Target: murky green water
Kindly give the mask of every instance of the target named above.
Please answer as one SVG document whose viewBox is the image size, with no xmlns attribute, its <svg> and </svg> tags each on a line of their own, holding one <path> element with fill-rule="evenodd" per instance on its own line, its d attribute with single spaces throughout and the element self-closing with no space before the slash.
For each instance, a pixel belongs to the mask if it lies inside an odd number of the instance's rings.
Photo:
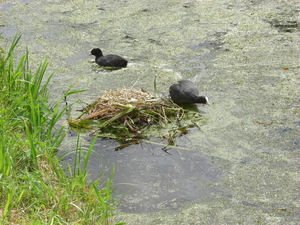
<svg viewBox="0 0 300 225">
<path fill-rule="evenodd" d="M 104 162 L 95 157 L 90 163 L 91 179 L 113 163 L 118 167 L 114 183 L 131 183 L 137 186 L 119 185 L 118 194 L 134 188 L 123 200 L 119 210 L 127 213 L 119 215 L 130 224 L 299 224 L 299 196 L 300 103 L 299 48 L 299 3 L 293 0 L 277 1 L 244 1 L 240 0 L 186 1 L 171 0 L 167 1 L 54 1 L 13 1 L 9 4 L 2 0 L 0 31 L 5 40 L 11 40 L 16 32 L 22 35 L 20 51 L 24 51 L 27 45 L 30 51 L 30 62 L 34 65 L 49 56 L 49 73 L 55 72 L 50 88 L 54 99 L 58 98 L 71 84 L 76 89 L 87 89 L 85 93 L 71 99 L 90 103 L 101 94 L 101 90 L 132 87 L 153 90 L 153 80 L 156 75 L 159 81 L 158 88 L 159 92 L 167 92 L 169 86 L 180 79 L 191 79 L 199 87 L 200 93 L 209 97 L 212 107 L 198 107 L 207 122 L 199 129 L 195 128 L 188 134 L 177 139 L 176 143 L 180 148 L 171 148 L 166 152 L 162 151 L 163 146 L 147 143 L 131 146 L 120 151 L 113 151 L 117 143 L 110 141 L 99 141 L 95 151 L 103 158 Z M 93 47 L 101 47 L 105 54 L 112 53 L 122 55 L 130 61 L 127 68 L 110 72 L 99 68 L 88 54 Z M 75 141 L 71 135 L 64 148 L 71 148 Z M 151 141 L 162 143 L 157 138 Z"/>
</svg>

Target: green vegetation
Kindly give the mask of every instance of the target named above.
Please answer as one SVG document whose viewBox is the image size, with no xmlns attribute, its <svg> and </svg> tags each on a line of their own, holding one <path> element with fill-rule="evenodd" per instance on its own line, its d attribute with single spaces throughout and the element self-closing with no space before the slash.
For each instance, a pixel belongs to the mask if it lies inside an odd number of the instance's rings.
<svg viewBox="0 0 300 225">
<path fill-rule="evenodd" d="M 46 88 L 52 76 L 44 81 L 44 77 L 47 66 L 46 59 L 33 74 L 29 69 L 28 62 L 28 54 L 25 54 L 17 64 L 14 58 L 14 50 L 20 38 L 16 37 L 7 53 L 1 53 L 0 62 L 0 85 L 1 89 L 0 98 L 0 224 L 112 224 L 113 211 L 118 202 L 113 194 L 112 181 L 114 173 L 114 167 L 110 177 L 105 183 L 101 183 L 102 189 L 98 190 L 101 176 L 94 182 L 87 183 L 87 166 L 96 137 L 87 152 L 82 150 L 78 140 L 76 152 L 74 167 L 69 166 L 65 172 L 56 156 L 58 147 L 65 136 L 64 128 L 58 128 L 56 124 L 66 112 L 67 107 L 60 107 L 64 97 L 78 92 L 69 92 L 59 101 L 54 104 L 48 104 L 49 94 Z"/>
<path fill-rule="evenodd" d="M 108 138 L 112 138 L 121 144 L 114 150 L 119 150 L 132 144 L 136 144 L 141 141 L 149 140 L 152 137 L 157 137 L 167 141 L 169 145 L 174 146 L 174 140 L 178 137 L 187 133 L 191 127 L 200 127 L 206 123 L 205 119 L 198 111 L 197 107 L 193 105 L 188 105 L 183 108 L 174 103 L 170 99 L 158 97 L 143 91 L 132 89 L 120 89 L 116 90 L 109 90 L 103 91 L 103 95 L 99 97 L 96 101 L 86 107 L 81 115 L 77 119 L 68 121 L 70 126 L 78 131 L 95 130 L 90 134 L 96 134 L 100 137 Z M 154 88 L 156 82 L 154 80 Z"/>
</svg>

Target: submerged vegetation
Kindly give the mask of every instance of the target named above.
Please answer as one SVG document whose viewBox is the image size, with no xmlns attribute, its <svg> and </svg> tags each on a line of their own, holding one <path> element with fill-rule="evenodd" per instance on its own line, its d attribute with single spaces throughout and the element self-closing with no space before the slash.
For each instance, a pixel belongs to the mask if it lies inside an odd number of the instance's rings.
<svg viewBox="0 0 300 225">
<path fill-rule="evenodd" d="M 16 63 L 14 56 L 15 49 L 20 37 L 16 37 L 7 53 L 1 53 L 0 62 L 0 85 L 1 89 L 0 96 L 0 202 L 0 218 L 1 224 L 111 224 L 114 209 L 117 203 L 113 194 L 112 180 L 114 173 L 114 169 L 106 182 L 100 182 L 101 175 L 95 182 L 87 182 L 87 163 L 92 153 L 92 149 L 95 139 L 88 150 L 84 151 L 80 148 L 79 141 L 74 152 L 76 156 L 74 166 L 69 166 L 66 171 L 61 167 L 60 162 L 56 155 L 58 149 L 65 135 L 63 128 L 57 127 L 57 123 L 66 112 L 67 107 L 61 107 L 62 99 L 66 96 L 80 92 L 68 92 L 55 104 L 48 104 L 49 96 L 47 86 L 51 79 L 51 75 L 45 80 L 45 74 L 47 66 L 47 59 L 42 63 L 35 72 L 30 72 L 27 53 Z"/>
</svg>

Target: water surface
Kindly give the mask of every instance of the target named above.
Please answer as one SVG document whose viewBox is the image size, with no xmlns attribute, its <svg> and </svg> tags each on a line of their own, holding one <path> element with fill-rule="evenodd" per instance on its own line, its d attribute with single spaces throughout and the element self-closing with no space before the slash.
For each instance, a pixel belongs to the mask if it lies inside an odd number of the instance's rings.
<svg viewBox="0 0 300 225">
<path fill-rule="evenodd" d="M 200 93 L 209 97 L 212 107 L 198 107 L 206 122 L 200 128 L 191 128 L 189 133 L 175 140 L 176 146 L 165 152 L 162 145 L 167 143 L 156 138 L 151 139 L 155 144 L 145 142 L 117 151 L 113 151 L 118 144 L 112 140 L 99 140 L 94 150 L 102 158 L 94 157 L 90 162 L 91 179 L 97 177 L 104 169 L 116 164 L 117 171 L 114 182 L 118 185 L 117 194 L 132 189 L 123 199 L 119 209 L 124 213 L 119 216 L 131 224 L 296 224 L 299 220 L 299 149 L 300 113 L 299 48 L 299 6 L 297 1 L 242 1 L 201 1 L 191 0 L 183 2 L 178 0 L 162 1 L 39 1 L 15 1 L 1 4 L 1 34 L 9 42 L 17 32 L 22 35 L 20 53 L 29 47 L 31 66 L 37 66 L 45 57 L 49 57 L 49 73 L 54 73 L 50 89 L 53 99 L 58 99 L 71 84 L 74 89 L 88 90 L 83 94 L 73 96 L 69 100 L 91 103 L 101 94 L 101 90 L 132 87 L 153 90 L 153 79 L 157 76 L 159 92 L 167 92 L 169 86 L 181 79 L 190 79 L 199 87 Z M 98 67 L 88 55 L 90 50 L 95 47 L 101 48 L 105 54 L 114 53 L 129 59 L 128 67 L 122 70 L 106 71 Z M 76 136 L 69 135 L 61 150 L 72 150 L 76 143 Z M 88 144 L 91 138 L 83 135 L 82 144 Z M 77 103 L 73 108 L 74 119 L 76 115 L 75 109 L 83 106 Z M 69 157 L 66 162 L 73 160 Z"/>
</svg>

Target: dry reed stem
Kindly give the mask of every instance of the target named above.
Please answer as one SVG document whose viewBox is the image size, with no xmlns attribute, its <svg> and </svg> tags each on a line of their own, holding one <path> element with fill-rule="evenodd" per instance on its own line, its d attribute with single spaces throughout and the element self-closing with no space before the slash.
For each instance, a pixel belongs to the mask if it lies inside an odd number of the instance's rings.
<svg viewBox="0 0 300 225">
<path fill-rule="evenodd" d="M 134 108 L 136 110 L 132 110 L 116 119 L 120 123 L 126 124 L 132 130 L 134 130 L 134 125 L 141 124 L 156 124 L 160 119 L 167 123 L 168 121 L 168 108 L 177 108 L 177 106 L 166 102 L 159 99 L 156 101 L 155 96 L 148 93 L 137 90 L 131 89 L 122 89 L 118 90 L 108 90 L 104 91 L 103 95 L 98 98 L 96 102 L 92 103 L 88 108 L 87 112 L 89 115 L 71 122 L 76 123 L 85 120 L 104 120 L 108 121 L 120 113 L 124 112 L 130 108 Z"/>
</svg>

